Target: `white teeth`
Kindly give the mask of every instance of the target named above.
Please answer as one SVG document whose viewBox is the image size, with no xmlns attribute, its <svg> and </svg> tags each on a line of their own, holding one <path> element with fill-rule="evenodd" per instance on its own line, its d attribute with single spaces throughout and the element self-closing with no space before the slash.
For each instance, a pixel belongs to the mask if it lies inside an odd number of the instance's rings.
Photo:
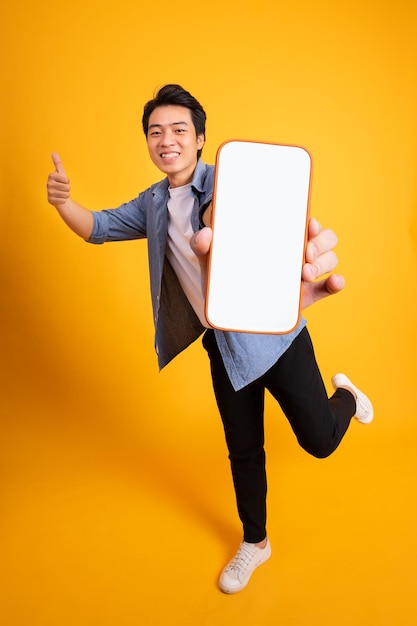
<svg viewBox="0 0 417 626">
<path fill-rule="evenodd" d="M 179 153 L 175 152 L 171 152 L 173 153 L 162 153 L 161 156 L 163 158 L 173 158 L 179 155 Z"/>
</svg>

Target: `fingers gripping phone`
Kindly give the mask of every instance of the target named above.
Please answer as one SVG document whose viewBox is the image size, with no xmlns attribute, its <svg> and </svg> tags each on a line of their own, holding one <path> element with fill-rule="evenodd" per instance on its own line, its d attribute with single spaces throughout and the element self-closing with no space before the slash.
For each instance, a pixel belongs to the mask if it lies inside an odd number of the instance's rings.
<svg viewBox="0 0 417 626">
<path fill-rule="evenodd" d="M 208 263 L 206 303 L 206 317 L 212 327 L 224 330 L 273 334 L 288 333 L 297 326 L 301 312 L 301 274 L 307 239 L 312 164 L 310 155 L 303 147 L 238 140 L 231 140 L 222 144 L 217 152 L 212 207 L 213 238 Z"/>
</svg>

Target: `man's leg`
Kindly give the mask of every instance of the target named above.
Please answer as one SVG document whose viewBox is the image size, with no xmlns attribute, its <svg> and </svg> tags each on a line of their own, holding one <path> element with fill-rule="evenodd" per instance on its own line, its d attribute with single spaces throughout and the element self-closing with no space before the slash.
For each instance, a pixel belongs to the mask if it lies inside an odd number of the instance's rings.
<svg viewBox="0 0 417 626">
<path fill-rule="evenodd" d="M 218 406 L 223 423 L 228 448 L 239 515 L 243 525 L 244 540 L 250 543 L 260 543 L 266 538 L 266 498 L 267 486 L 265 466 L 264 437 L 264 387 L 255 383 L 237 392 L 233 389 L 226 371 L 212 331 L 207 331 L 202 342 L 210 357 L 212 380 Z"/>
<path fill-rule="evenodd" d="M 354 395 L 346 389 L 337 389 L 333 396 L 329 399 L 316 361 L 312 344 L 308 331 L 305 327 L 294 341 L 290 347 L 272 368 L 264 375 L 262 379 L 266 387 L 277 400 L 288 419 L 300 444 L 306 451 L 315 456 L 321 458 L 327 457 L 337 448 L 348 428 L 356 409 L 356 403 Z"/>
<path fill-rule="evenodd" d="M 239 515 L 243 525 L 244 540 L 240 545 L 235 556 L 222 571 L 219 582 L 220 589 L 224 592 L 230 594 L 239 592 L 247 585 L 254 570 L 271 556 L 271 547 L 266 536 L 266 498 L 267 486 L 265 465 L 263 416 L 264 412 L 264 387 L 259 384 L 252 384 L 237 392 L 233 389 L 226 371 L 212 331 L 207 331 L 202 342 L 210 357 L 213 384 L 219 410 L 222 418 L 229 453 Z"/>
</svg>

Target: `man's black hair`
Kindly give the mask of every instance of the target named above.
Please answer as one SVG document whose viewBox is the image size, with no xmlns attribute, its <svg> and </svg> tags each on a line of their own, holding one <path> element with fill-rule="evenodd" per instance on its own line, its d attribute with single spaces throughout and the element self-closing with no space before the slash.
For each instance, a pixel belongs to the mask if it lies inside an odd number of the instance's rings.
<svg viewBox="0 0 417 626">
<path fill-rule="evenodd" d="M 145 104 L 142 120 L 142 124 L 145 135 L 147 137 L 149 120 L 151 114 L 157 107 L 170 105 L 183 106 L 190 110 L 191 116 L 197 136 L 203 135 L 205 140 L 205 134 L 206 114 L 200 103 L 191 94 L 178 84 L 167 84 L 160 89 L 154 98 Z M 197 158 L 200 158 L 203 149 L 197 151 Z"/>
</svg>

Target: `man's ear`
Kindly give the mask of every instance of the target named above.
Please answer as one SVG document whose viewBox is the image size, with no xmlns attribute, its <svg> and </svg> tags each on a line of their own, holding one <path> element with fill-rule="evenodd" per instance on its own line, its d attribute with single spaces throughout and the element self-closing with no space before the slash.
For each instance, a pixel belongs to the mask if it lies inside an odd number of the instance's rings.
<svg viewBox="0 0 417 626">
<path fill-rule="evenodd" d="M 204 134 L 201 134 L 197 136 L 197 147 L 199 150 L 203 148 L 205 141 L 205 139 Z"/>
</svg>

